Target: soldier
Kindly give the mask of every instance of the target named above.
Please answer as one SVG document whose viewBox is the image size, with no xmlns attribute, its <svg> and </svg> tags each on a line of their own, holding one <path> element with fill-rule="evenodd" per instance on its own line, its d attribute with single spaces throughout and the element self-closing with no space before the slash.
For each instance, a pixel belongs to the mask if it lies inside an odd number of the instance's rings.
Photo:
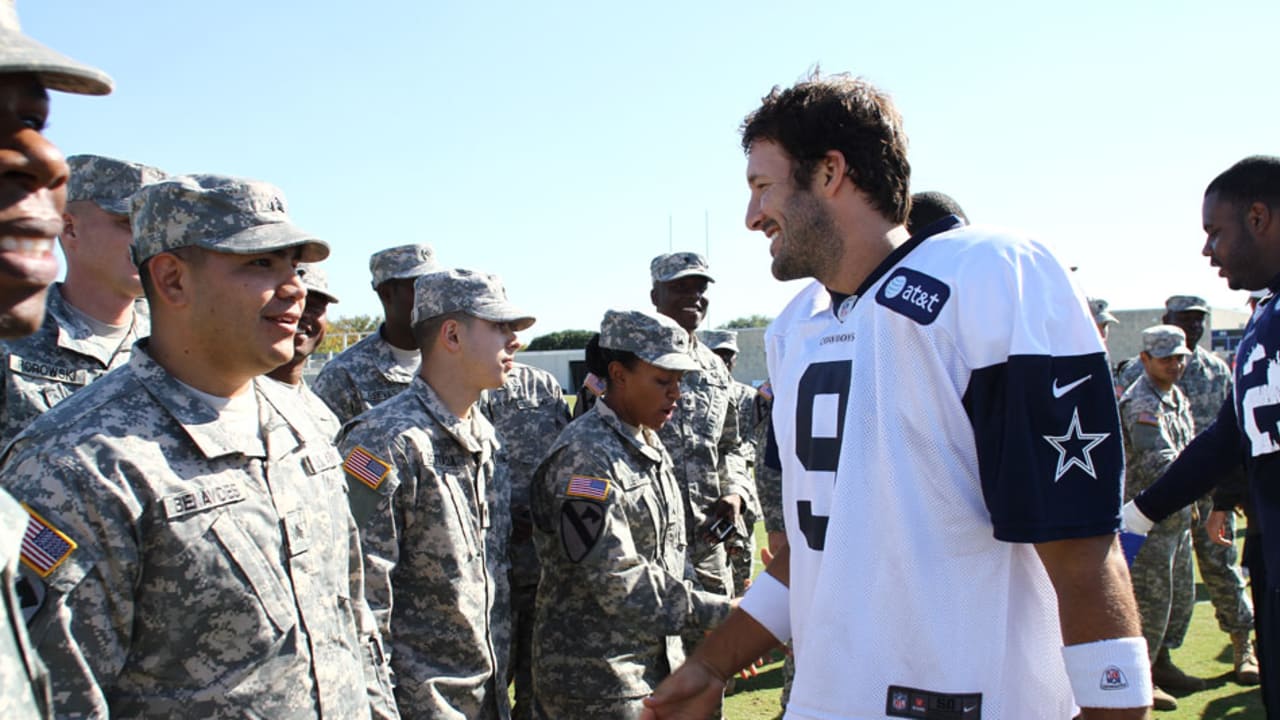
<svg viewBox="0 0 1280 720">
<path fill-rule="evenodd" d="M 600 333 L 586 348 L 587 367 L 608 384 L 601 401 L 562 432 L 535 476 L 532 497 L 537 546 L 544 576 L 539 588 L 534 641 L 534 679 L 540 719 L 605 718 L 624 720 L 640 717 L 643 699 L 685 657 L 678 634 L 713 626 L 727 615 L 732 602 L 721 594 L 697 589 L 686 556 L 685 513 L 669 455 L 656 433 L 678 410 L 682 374 L 702 367 L 690 354 L 691 334 L 668 318 L 641 312 L 610 311 L 604 317 Z"/>
<path fill-rule="evenodd" d="M 745 500 L 744 515 L 746 528 L 750 531 L 761 514 L 755 462 L 757 430 L 768 411 L 756 388 L 732 378 L 732 392 L 738 412 L 738 435 L 747 445 L 748 476 L 745 486 L 749 493 Z M 754 533 L 749 531 L 745 537 L 733 539 L 726 547 L 730 554 L 729 561 L 734 580 L 735 596 L 740 596 L 750 586 L 755 553 Z M 720 358 L 732 376 L 739 350 L 736 330 L 705 330 L 697 333 L 700 340 Z"/>
<path fill-rule="evenodd" d="M 323 341 L 328 328 L 327 307 L 338 302 L 338 298 L 329 290 L 327 274 L 319 264 L 303 263 L 298 266 L 298 274 L 307 293 L 304 308 L 298 322 L 294 342 L 292 359 L 268 373 L 267 376 L 293 389 L 301 402 L 305 405 L 330 438 L 335 438 L 341 426 L 337 418 L 325 403 L 308 388 L 304 380 L 304 372 L 307 358 L 311 356 Z"/>
<path fill-rule="evenodd" d="M 1088 298 L 1089 307 L 1100 336 L 1105 343 L 1108 339 L 1110 325 L 1119 323 L 1118 319 L 1108 310 L 1109 304 L 1107 300 L 1099 298 Z"/>
<path fill-rule="evenodd" d="M 746 499 L 751 496 L 747 471 L 746 448 L 738 434 L 738 411 L 732 395 L 732 378 L 721 360 L 696 338 L 695 331 L 705 317 L 708 301 L 705 294 L 711 279 L 705 258 L 693 252 L 681 252 L 656 256 L 650 264 L 652 287 L 650 298 L 658 313 L 672 318 L 691 335 L 688 351 L 702 369 L 683 375 L 679 407 L 673 420 L 662 426 L 659 436 L 674 462 L 673 467 L 686 515 L 687 551 L 701 585 L 708 590 L 732 596 L 733 583 L 724 546 L 707 533 L 707 529 L 720 518 L 741 526 Z"/>
<path fill-rule="evenodd" d="M 1125 449 L 1127 474 L 1125 488 L 1126 502 L 1154 483 L 1194 436 L 1194 423 L 1188 398 L 1176 385 L 1192 352 L 1185 347 L 1186 336 L 1179 327 L 1159 324 L 1142 331 L 1143 349 L 1139 357 L 1144 373 L 1128 387 L 1119 402 Z M 1165 689 L 1192 691 L 1204 689 L 1205 682 L 1178 672 L 1156 676 L 1155 657 L 1181 644 L 1190 622 L 1194 587 L 1189 530 L 1192 510 L 1187 508 L 1156 525 L 1139 551 L 1130 570 L 1153 671 L 1155 709 L 1176 710 L 1177 702 Z"/>
<path fill-rule="evenodd" d="M 421 368 L 408 389 L 345 425 L 340 441 L 352 505 L 360 530 L 368 569 L 366 593 L 391 648 L 397 699 L 405 718 L 508 719 L 510 714 L 506 678 L 511 626 L 507 547 L 511 529 L 510 491 L 505 464 L 496 461 L 498 445 L 492 424 L 474 407 L 484 390 L 502 387 L 519 345 L 515 333 L 528 328 L 535 320 L 509 303 L 498 277 L 465 270 L 443 270 L 418 277 L 411 325 L 422 354 Z"/>
<path fill-rule="evenodd" d="M 21 572 L 32 598 L 29 626 L 52 673 L 57 715 L 70 717 L 333 718 L 395 717 L 375 625 L 361 594 L 363 581 L 357 533 L 348 508 L 339 457 L 323 432 L 288 391 L 258 376 L 289 359 L 304 292 L 295 270 L 298 259 L 320 260 L 329 247 L 290 223 L 280 191 L 266 183 L 202 174 L 147 185 L 132 198 L 133 252 L 152 311 L 152 336 L 139 342 L 128 364 L 42 415 L 21 433 L 4 456 L 3 480 L 30 514 Z"/>
<path fill-rule="evenodd" d="M 416 244 L 394 247 L 374 253 L 370 258 L 372 284 L 384 309 L 384 321 L 378 330 L 344 351 L 325 365 L 312 385 L 313 391 L 324 400 L 343 423 L 408 388 L 419 368 L 420 356 L 411 328 L 411 320 L 415 299 L 414 283 L 416 278 L 439 269 L 430 244 Z"/>
<path fill-rule="evenodd" d="M 1252 638 L 1253 609 L 1246 593 L 1244 579 L 1238 567 L 1238 551 L 1234 544 L 1215 544 L 1204 526 L 1213 510 L 1212 496 L 1206 496 L 1198 500 L 1192 513 L 1192 540 L 1196 561 L 1212 602 L 1219 627 L 1232 640 L 1234 673 L 1238 683 L 1256 686 L 1260 681 L 1258 663 Z M 1186 370 L 1177 384 L 1190 401 L 1197 432 L 1205 430 L 1214 422 L 1224 401 L 1232 395 L 1234 385 L 1231 368 L 1214 354 L 1198 346 L 1209 320 L 1209 306 L 1203 298 L 1186 295 L 1168 297 L 1162 322 L 1180 327 L 1184 331 L 1191 354 L 1188 358 Z M 1217 480 L 1218 485 L 1246 487 L 1241 465 Z M 1142 365 L 1132 361 L 1121 374 L 1121 381 L 1132 383 Z M 1224 534 L 1233 538 L 1235 527 L 1234 514 L 1228 513 L 1223 516 Z M 1170 665 L 1166 649 L 1159 656 L 1155 671 L 1158 675 L 1167 671 Z"/>
<path fill-rule="evenodd" d="M 534 705 L 531 671 L 533 618 L 540 571 L 532 534 L 533 528 L 530 513 L 530 484 L 534 471 L 570 419 L 570 411 L 560 386 L 553 375 L 545 370 L 516 362 L 502 387 L 487 393 L 480 407 L 493 425 L 508 467 L 513 531 L 508 555 L 511 563 L 512 627 L 511 670 L 515 686 L 512 716 L 515 720 L 532 720 Z"/>
<path fill-rule="evenodd" d="M 57 262 L 52 251 L 64 206 L 63 187 L 70 171 L 57 148 L 41 133 L 49 112 L 47 90 L 104 96 L 112 90 L 112 80 L 99 70 L 80 64 L 36 42 L 21 32 L 13 0 L 0 1 L 0 114 L 5 152 L 0 153 L 0 262 L 0 337 L 13 338 L 33 333 L 43 320 L 46 289 L 57 274 Z M 46 668 L 32 648 L 24 624 L 16 586 L 19 563 L 19 552 L 28 523 L 26 513 L 7 493 L 0 491 L 0 591 L 7 629 L 0 631 L 0 716 L 9 720 L 32 720 L 50 717 L 51 700 Z"/>
<path fill-rule="evenodd" d="M 66 279 L 49 289 L 46 316 L 40 330 L 32 336 L 4 343 L 0 367 L 5 387 L 0 397 L 0 447 L 7 444 L 27 424 L 61 400 L 107 372 L 126 363 L 135 341 L 149 334 L 149 318 L 135 266 L 130 256 L 129 197 L 144 184 L 163 178 L 163 172 L 147 166 L 94 155 L 78 155 L 67 159 L 71 172 L 60 240 L 67 263 Z"/>
</svg>

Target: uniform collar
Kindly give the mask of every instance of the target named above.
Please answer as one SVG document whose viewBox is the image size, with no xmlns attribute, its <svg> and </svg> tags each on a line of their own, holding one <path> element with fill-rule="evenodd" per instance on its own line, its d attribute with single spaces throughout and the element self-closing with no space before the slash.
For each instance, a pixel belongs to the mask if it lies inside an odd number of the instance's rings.
<svg viewBox="0 0 1280 720">
<path fill-rule="evenodd" d="M 599 401 L 593 406 L 592 411 L 596 412 L 604 424 L 612 429 L 628 444 L 654 463 L 662 463 L 662 451 L 649 442 L 649 439 L 658 442 L 652 431 L 641 428 L 634 428 L 624 423 L 606 403 Z"/>
<path fill-rule="evenodd" d="M 906 242 L 896 248 L 866 277 L 852 296 L 827 288 L 831 301 L 831 311 L 837 314 L 844 301 L 850 297 L 860 298 L 877 282 L 906 256 L 930 237 L 965 225 L 964 221 L 954 215 L 949 215 L 921 229 Z"/>
<path fill-rule="evenodd" d="M 473 405 L 467 419 L 459 418 L 450 411 L 433 388 L 420 376 L 414 376 L 409 389 L 419 400 L 425 410 L 461 447 L 472 453 L 480 453 L 491 447 L 495 438 L 495 433 L 491 424 L 480 411 L 478 403 Z"/>
<path fill-rule="evenodd" d="M 104 366 L 109 366 L 116 353 L 130 346 L 130 338 L 137 339 L 140 318 L 147 313 L 139 314 L 139 303 L 135 302 L 129 331 L 123 336 L 122 341 L 115 352 L 111 352 L 94 340 L 95 331 L 80 318 L 79 311 L 73 310 L 60 293 L 61 283 L 54 283 L 48 290 L 46 304 L 46 323 L 52 323 L 56 331 L 56 343 L 58 347 L 97 359 Z M 145 300 L 142 304 L 145 309 Z"/>
</svg>

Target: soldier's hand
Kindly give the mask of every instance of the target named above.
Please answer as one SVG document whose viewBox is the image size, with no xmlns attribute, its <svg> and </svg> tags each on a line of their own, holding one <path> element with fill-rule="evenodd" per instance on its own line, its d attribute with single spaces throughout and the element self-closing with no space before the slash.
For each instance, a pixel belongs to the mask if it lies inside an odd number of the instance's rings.
<svg viewBox="0 0 1280 720">
<path fill-rule="evenodd" d="M 717 517 L 724 517 L 737 524 L 742 513 L 743 498 L 736 494 L 730 494 L 720 497 L 712 506 L 709 513 Z"/>
<path fill-rule="evenodd" d="M 1217 510 L 1213 510 L 1209 515 L 1204 524 L 1204 529 L 1211 541 L 1216 544 L 1229 547 L 1233 545 L 1234 539 L 1233 533 L 1227 528 L 1227 511 Z"/>
<path fill-rule="evenodd" d="M 645 708 L 640 720 L 705 720 L 720 702 L 726 681 L 707 665 L 696 658 L 692 658 L 661 682 L 650 697 L 644 699 Z"/>
</svg>

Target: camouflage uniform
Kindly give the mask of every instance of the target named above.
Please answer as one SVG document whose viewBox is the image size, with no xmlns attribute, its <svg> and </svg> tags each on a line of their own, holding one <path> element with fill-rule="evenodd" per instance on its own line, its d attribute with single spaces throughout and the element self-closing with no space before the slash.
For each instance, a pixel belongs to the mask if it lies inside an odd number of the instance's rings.
<svg viewBox="0 0 1280 720">
<path fill-rule="evenodd" d="M 312 384 L 312 391 L 324 401 L 341 422 L 346 422 L 408 388 L 416 373 L 416 368 L 409 370 L 397 364 L 392 354 L 392 346 L 383 339 L 380 331 L 367 336 L 326 363 Z"/>
<path fill-rule="evenodd" d="M 1130 571 L 1150 657 L 1153 661 L 1160 647 L 1180 647 L 1190 622 L 1194 587 L 1190 541 L 1191 511 L 1188 507 L 1157 524 L 1147 536 L 1132 565 Z M 1168 393 L 1161 393 L 1145 374 L 1126 389 L 1119 403 L 1126 455 L 1125 502 L 1154 483 L 1195 435 L 1189 400 L 1175 384 Z M 1175 337 L 1186 341 L 1179 329 Z"/>
<path fill-rule="evenodd" d="M 383 337 L 384 328 L 380 327 L 378 331 L 364 338 L 325 364 L 312 384 L 312 389 L 330 408 L 342 424 L 406 389 L 417 373 L 418 366 L 405 367 L 396 362 L 392 346 Z M 432 247 L 426 244 L 410 244 L 382 250 L 370 256 L 371 285 L 375 289 L 388 280 L 416 278 L 439 269 Z"/>
<path fill-rule="evenodd" d="M 342 427 L 336 416 L 322 400 L 303 383 L 295 386 L 271 379 L 275 382 L 294 394 L 296 400 L 308 413 L 317 426 L 332 443 Z"/>
<path fill-rule="evenodd" d="M 625 425 L 604 401 L 573 422 L 559 437 L 533 479 L 532 508 L 543 578 L 539 586 L 534 636 L 534 682 L 540 717 L 551 719 L 599 717 L 639 718 L 642 698 L 685 659 L 679 633 L 710 628 L 728 615 L 730 603 L 723 595 L 698 589 L 686 557 L 685 513 L 670 458 L 652 430 Z M 694 367 L 687 352 L 688 333 L 668 319 L 642 313 L 609 312 L 602 328 L 601 346 L 631 351 L 660 368 L 674 357 L 679 369 Z M 631 341 L 610 342 L 610 328 L 633 336 Z M 653 351 L 637 351 L 639 344 Z"/>
<path fill-rule="evenodd" d="M 511 715 L 517 720 L 528 720 L 533 717 L 532 679 L 531 674 L 533 616 L 540 573 L 536 550 L 533 543 L 530 510 L 530 485 L 534 472 L 547 450 L 569 421 L 570 412 L 558 382 L 550 373 L 532 366 L 516 363 L 502 388 L 489 392 L 481 405 L 481 409 L 493 424 L 508 464 L 514 532 L 509 550 L 511 566 L 512 630 L 511 669 L 515 685 L 515 702 Z"/>
<path fill-rule="evenodd" d="M 371 700 L 382 702 L 379 715 L 394 717 L 376 629 L 363 597 L 358 537 L 346 501 L 338 454 L 306 412 L 277 384 L 258 377 L 252 384 L 259 408 L 261 438 L 240 436 L 214 409 L 147 356 L 144 340 L 126 366 L 40 417 L 17 438 L 4 459 L 3 482 L 28 506 L 46 556 L 24 555 L 23 574 L 40 598 L 30 622 L 31 635 L 52 672 L 58 714 L 67 716 L 341 718 L 369 717 Z"/>
<path fill-rule="evenodd" d="M 477 411 L 464 420 L 454 416 L 425 381 L 416 377 L 407 391 L 363 414 L 344 428 L 339 445 L 345 459 L 351 504 L 361 532 L 367 567 L 366 594 L 390 647 L 398 703 L 404 718 L 509 718 L 506 684 L 507 655 L 510 639 L 507 544 L 510 531 L 510 487 L 495 465 L 496 441 L 491 424 Z"/>
<path fill-rule="evenodd" d="M 1214 508 L 1212 498 L 1207 496 L 1196 502 L 1192 528 L 1192 543 L 1197 564 L 1215 610 L 1215 616 L 1221 631 L 1228 633 L 1248 633 L 1253 631 L 1253 612 L 1239 567 L 1238 551 L 1235 545 L 1226 548 L 1211 541 L 1202 525 Z M 1230 366 L 1211 352 L 1197 346 L 1187 361 L 1186 370 L 1177 385 L 1189 399 L 1197 433 L 1206 429 L 1214 422 L 1224 401 L 1232 395 L 1234 383 Z M 1141 362 L 1135 357 L 1121 374 L 1120 381 L 1130 384 L 1144 372 Z M 1219 481 L 1219 485 L 1233 483 L 1242 484 L 1243 466 L 1239 466 Z M 1235 513 L 1227 513 L 1226 530 L 1229 537 L 1234 537 Z"/>
<path fill-rule="evenodd" d="M 123 338 L 113 339 L 108 348 L 84 320 L 68 306 L 55 284 L 49 288 L 45 321 L 34 335 L 0 343 L 3 360 L 0 369 L 4 379 L 4 392 L 0 399 L 0 447 L 6 445 L 28 424 L 57 403 L 109 371 L 127 363 L 134 342 L 150 333 L 150 325 L 146 302 L 140 299 L 135 303 L 132 323 Z"/>
</svg>

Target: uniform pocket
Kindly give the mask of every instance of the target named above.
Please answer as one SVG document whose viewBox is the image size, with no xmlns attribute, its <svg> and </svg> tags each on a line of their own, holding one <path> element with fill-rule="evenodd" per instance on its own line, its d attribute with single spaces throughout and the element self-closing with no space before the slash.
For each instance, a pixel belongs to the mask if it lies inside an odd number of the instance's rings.
<svg viewBox="0 0 1280 720">
<path fill-rule="evenodd" d="M 212 532 L 236 568 L 247 581 L 262 604 L 265 612 L 278 632 L 282 633 L 294 624 L 291 599 L 273 572 L 265 555 L 244 529 L 238 524 L 230 513 L 224 513 L 212 524 Z"/>
</svg>

